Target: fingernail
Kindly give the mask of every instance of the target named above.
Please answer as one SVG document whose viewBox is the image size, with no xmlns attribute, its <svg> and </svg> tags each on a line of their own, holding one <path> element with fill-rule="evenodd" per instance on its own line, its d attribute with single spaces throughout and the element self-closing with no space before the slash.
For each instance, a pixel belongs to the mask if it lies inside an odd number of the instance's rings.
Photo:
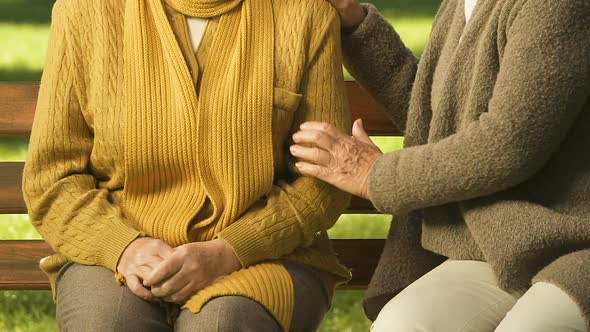
<svg viewBox="0 0 590 332">
<path fill-rule="evenodd" d="M 300 127 L 301 129 L 305 129 L 309 127 L 308 123 L 306 122 L 305 122 L 301 124 Z"/>
<path fill-rule="evenodd" d="M 295 162 L 295 166 L 298 168 L 302 168 L 303 166 L 304 165 L 300 162 L 297 162 L 296 164 Z"/>
<path fill-rule="evenodd" d="M 297 150 L 297 146 L 296 145 L 292 145 L 291 147 L 290 145 L 290 150 L 292 153 L 296 151 Z"/>
</svg>

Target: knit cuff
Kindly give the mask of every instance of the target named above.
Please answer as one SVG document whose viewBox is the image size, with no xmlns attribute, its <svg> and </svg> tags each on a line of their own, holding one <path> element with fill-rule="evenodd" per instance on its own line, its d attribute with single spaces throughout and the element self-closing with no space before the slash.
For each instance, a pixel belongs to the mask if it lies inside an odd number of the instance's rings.
<svg viewBox="0 0 590 332">
<path fill-rule="evenodd" d="M 101 237 L 99 241 L 99 248 L 97 248 L 96 259 L 99 265 L 103 266 L 115 272 L 119 261 L 119 260 L 123 252 L 132 241 L 142 236 L 142 232 L 138 231 L 121 221 L 110 224 L 108 230 L 101 234 Z"/>
<path fill-rule="evenodd" d="M 382 17 L 379 13 L 377 8 L 373 4 L 363 3 L 362 6 L 367 15 L 361 24 L 354 29 L 348 31 L 344 31 L 343 38 L 363 38 L 372 33 L 377 23 Z"/>
<path fill-rule="evenodd" d="M 389 154 L 384 154 L 378 158 L 373 167 L 369 176 L 369 199 L 380 212 L 390 214 L 398 214 L 398 203 L 397 199 L 398 195 L 396 185 L 398 175 L 396 171 L 397 155 L 394 153 L 387 153 Z"/>
<path fill-rule="evenodd" d="M 286 237 L 298 237 L 297 233 L 289 230 L 281 229 L 273 230 L 280 235 L 280 240 L 272 239 L 271 229 L 266 232 L 261 232 L 260 228 L 253 225 L 264 222 L 257 220 L 247 220 L 243 219 L 236 222 L 219 233 L 215 236 L 224 240 L 232 247 L 243 267 L 248 267 L 265 260 L 276 259 L 282 256 L 276 253 L 284 251 L 274 247 L 279 244 L 298 243 L 295 239 L 290 239 Z"/>
</svg>

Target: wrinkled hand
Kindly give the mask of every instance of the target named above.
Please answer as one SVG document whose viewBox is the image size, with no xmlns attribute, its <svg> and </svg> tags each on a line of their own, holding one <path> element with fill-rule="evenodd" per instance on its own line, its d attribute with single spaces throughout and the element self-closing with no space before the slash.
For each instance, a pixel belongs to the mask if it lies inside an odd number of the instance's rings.
<svg viewBox="0 0 590 332">
<path fill-rule="evenodd" d="M 339 14 L 343 31 L 344 30 L 353 30 L 357 28 L 364 20 L 367 14 L 364 8 L 360 4 L 358 0 L 328 0 L 337 10 Z"/>
<path fill-rule="evenodd" d="M 316 177 L 335 186 L 340 189 L 358 196 L 368 199 L 368 179 L 370 171 L 376 161 L 382 154 L 381 150 L 373 143 L 363 128 L 361 120 L 356 120 L 353 126 L 352 137 L 347 135 L 333 126 L 326 123 L 308 122 L 301 125 L 301 130 L 293 135 L 294 145 L 290 148 L 292 155 L 305 161 L 296 162 L 297 169 L 304 175 Z"/>
<path fill-rule="evenodd" d="M 116 270 L 123 275 L 127 286 L 135 295 L 145 300 L 156 300 L 156 298 L 149 289 L 145 288 L 141 283 L 162 261 L 173 253 L 173 249 L 168 244 L 161 240 L 147 237 L 134 240 L 124 251 L 120 259 Z"/>
<path fill-rule="evenodd" d="M 235 253 L 228 243 L 221 239 L 216 239 L 211 241 L 191 243 L 174 248 L 174 252 L 158 265 L 143 282 L 143 286 L 150 287 L 152 294 L 168 302 L 182 304 L 198 291 L 210 285 L 216 280 L 240 269 L 241 265 Z"/>
</svg>

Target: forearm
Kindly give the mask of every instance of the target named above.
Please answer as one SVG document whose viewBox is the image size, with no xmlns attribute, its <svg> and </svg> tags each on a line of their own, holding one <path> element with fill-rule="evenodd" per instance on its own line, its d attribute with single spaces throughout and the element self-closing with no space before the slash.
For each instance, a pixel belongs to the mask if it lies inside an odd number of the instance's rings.
<svg viewBox="0 0 590 332">
<path fill-rule="evenodd" d="M 322 181 L 295 173 L 294 157 L 285 161 L 293 172 L 290 176 L 277 180 L 271 192 L 261 201 L 231 225 L 220 233 L 219 237 L 227 241 L 233 247 L 243 266 L 248 266 L 263 260 L 279 258 L 291 253 L 295 248 L 309 246 L 318 234 L 333 226 L 340 215 L 348 206 L 350 196 Z M 321 17 L 316 20 L 325 24 L 321 29 L 314 30 L 312 38 L 312 46 L 309 50 L 307 71 L 301 81 L 302 100 L 291 125 L 287 130 L 289 137 L 298 130 L 301 124 L 307 121 L 321 121 L 330 123 L 344 131 L 350 132 L 350 120 L 344 87 L 340 46 L 340 25 L 332 8 L 326 3 L 323 9 L 325 13 L 315 13 Z M 285 155 L 289 155 L 288 148 L 293 142 L 289 138 L 285 147 Z"/>
<path fill-rule="evenodd" d="M 40 185 L 44 188 L 37 192 L 30 189 L 26 190 L 25 195 L 31 222 L 49 245 L 56 251 L 72 261 L 87 265 L 100 265 L 115 271 L 118 260 L 125 248 L 134 240 L 140 236 L 140 232 L 125 223 L 119 211 L 108 202 L 106 190 L 94 189 L 94 179 L 88 175 L 73 175 L 57 181 L 51 185 L 46 186 L 35 178 L 33 165 L 29 162 L 25 174 L 25 187 L 29 188 Z"/>
<path fill-rule="evenodd" d="M 369 194 L 376 207 L 385 212 L 394 213 L 467 200 L 501 191 L 519 184 L 536 174 L 545 165 L 567 136 L 572 125 L 587 102 L 590 77 L 590 49 L 587 12 L 582 11 L 573 4 L 560 4 L 550 16 L 543 6 L 548 6 L 531 1 L 523 7 L 511 26 L 493 93 L 486 110 L 472 110 L 467 112 L 482 114 L 477 119 L 454 134 L 438 141 L 381 156 L 376 163 L 371 174 Z M 578 22 L 575 26 L 566 22 Z"/>
<path fill-rule="evenodd" d="M 404 44 L 398 34 L 386 19 L 381 15 L 373 5 L 364 5 L 367 12 L 367 16 L 361 25 L 352 32 L 343 34 L 342 46 L 345 66 L 348 70 L 384 107 L 396 126 L 403 131 L 405 127 L 409 102 L 419 60 L 414 55 Z"/>
<path fill-rule="evenodd" d="M 243 266 L 249 266 L 264 260 L 275 259 L 288 255 L 297 248 L 309 246 L 318 234 L 332 227 L 342 212 L 347 208 L 349 201 L 349 196 L 325 183 L 306 177 L 302 177 L 293 184 L 281 183 L 274 187 L 273 191 L 263 205 L 251 210 L 232 225 L 221 232 L 218 237 L 228 242 L 234 250 Z"/>
<path fill-rule="evenodd" d="M 118 209 L 109 202 L 107 189 L 96 189 L 96 179 L 89 173 L 90 155 L 93 149 L 93 135 L 83 117 L 78 91 L 81 91 L 79 71 L 71 51 L 71 45 L 67 41 L 73 37 L 72 30 L 76 28 L 69 25 L 63 2 L 58 2 L 54 8 L 49 51 L 41 85 L 23 178 L 23 191 L 31 222 L 54 250 L 72 260 L 83 264 L 104 266 L 114 270 L 123 249 L 140 234 L 125 223 Z"/>
</svg>

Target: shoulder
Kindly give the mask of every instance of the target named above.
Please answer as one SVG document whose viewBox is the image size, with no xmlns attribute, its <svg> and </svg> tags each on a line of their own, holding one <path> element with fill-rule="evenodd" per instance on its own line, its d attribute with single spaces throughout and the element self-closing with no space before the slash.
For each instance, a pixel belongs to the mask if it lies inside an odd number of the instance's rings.
<svg viewBox="0 0 590 332">
<path fill-rule="evenodd" d="M 125 0 L 57 0 L 54 5 L 52 13 L 52 23 L 65 22 L 71 29 L 94 29 L 96 24 L 110 24 L 113 20 L 118 21 L 122 21 L 122 16 L 124 12 Z"/>
<path fill-rule="evenodd" d="M 275 20 L 278 23 L 283 22 L 300 26 L 309 26 L 310 24 L 318 28 L 323 25 L 328 25 L 339 18 L 336 11 L 327 0 L 272 0 L 274 12 Z"/>
<path fill-rule="evenodd" d="M 566 28 L 583 23 L 587 24 L 590 19 L 590 1 L 586 0 L 553 0 L 549 1 L 545 0 L 506 0 L 506 2 L 512 5 L 512 14 L 515 23 L 517 21 L 526 25 L 535 26 L 545 26 L 557 29 L 561 29 Z"/>
</svg>

